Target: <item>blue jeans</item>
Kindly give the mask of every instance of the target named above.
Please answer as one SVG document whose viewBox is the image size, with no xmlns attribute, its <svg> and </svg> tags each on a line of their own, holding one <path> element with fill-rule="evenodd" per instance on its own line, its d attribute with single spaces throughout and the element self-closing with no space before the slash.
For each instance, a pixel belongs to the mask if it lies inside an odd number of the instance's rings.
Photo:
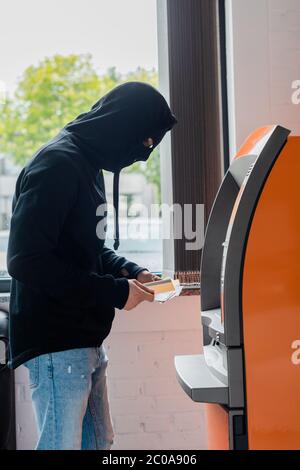
<svg viewBox="0 0 300 470">
<path fill-rule="evenodd" d="M 77 349 L 42 355 L 26 362 L 24 365 L 29 369 L 29 375 L 32 398 L 38 430 L 37 450 L 75 450 L 84 449 L 88 450 L 109 449 L 113 442 L 113 431 L 110 414 L 107 390 L 106 370 L 108 360 L 103 346 L 100 347 Z"/>
</svg>

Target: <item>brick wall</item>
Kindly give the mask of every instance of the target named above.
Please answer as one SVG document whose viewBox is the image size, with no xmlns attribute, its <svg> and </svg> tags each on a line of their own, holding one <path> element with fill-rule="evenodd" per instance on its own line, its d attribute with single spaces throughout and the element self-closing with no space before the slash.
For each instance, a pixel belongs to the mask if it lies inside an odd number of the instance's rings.
<svg viewBox="0 0 300 470">
<path fill-rule="evenodd" d="M 109 389 L 111 409 L 115 432 L 114 449 L 157 449 L 200 449 L 206 447 L 204 408 L 192 402 L 181 389 L 175 377 L 174 356 L 178 354 L 198 354 L 201 350 L 202 339 L 201 335 L 198 297 L 184 297 L 175 299 L 164 305 L 144 304 L 131 312 L 117 312 L 112 331 L 106 343 L 106 349 L 110 360 L 109 371 Z M 18 449 L 29 449 L 33 447 L 36 439 L 36 434 L 29 391 L 27 381 L 27 370 L 21 366 L 16 373 L 17 424 Z"/>
</svg>

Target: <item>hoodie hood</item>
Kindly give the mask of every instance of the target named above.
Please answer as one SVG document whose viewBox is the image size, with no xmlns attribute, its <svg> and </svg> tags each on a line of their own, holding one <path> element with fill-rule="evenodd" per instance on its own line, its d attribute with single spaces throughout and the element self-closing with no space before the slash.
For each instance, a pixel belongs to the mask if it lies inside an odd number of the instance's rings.
<svg viewBox="0 0 300 470">
<path fill-rule="evenodd" d="M 131 82 L 120 85 L 104 96 L 93 106 L 89 112 L 82 114 L 66 126 L 66 130 L 78 138 L 79 142 L 90 149 L 87 155 L 94 167 L 113 172 L 117 172 L 137 161 L 146 161 L 155 147 L 159 144 L 167 131 L 171 130 L 177 121 L 170 109 L 164 97 L 153 87 L 147 84 L 138 82 Z M 154 146 L 150 149 L 143 145 L 143 141 L 151 137 L 154 141 Z"/>
<path fill-rule="evenodd" d="M 119 175 L 121 170 L 137 161 L 147 161 L 150 155 L 162 140 L 165 135 L 177 122 L 164 97 L 153 87 L 147 84 L 138 82 L 129 82 L 115 88 L 96 102 L 89 112 L 80 115 L 64 128 L 73 136 L 92 166 L 97 170 L 105 170 L 115 173 L 114 180 L 113 196 L 115 215 L 115 240 L 114 249 L 117 250 L 119 245 L 119 227 L 118 220 L 119 198 Z M 150 149 L 142 143 L 149 138 L 153 138 L 153 145 Z"/>
</svg>

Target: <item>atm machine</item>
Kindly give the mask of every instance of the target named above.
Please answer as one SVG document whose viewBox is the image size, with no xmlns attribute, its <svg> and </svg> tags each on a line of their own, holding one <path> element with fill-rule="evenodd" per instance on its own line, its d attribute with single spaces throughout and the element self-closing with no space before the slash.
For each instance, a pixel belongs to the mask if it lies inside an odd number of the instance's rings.
<svg viewBox="0 0 300 470">
<path fill-rule="evenodd" d="M 201 265 L 201 318 L 204 339 L 203 354 L 194 356 L 176 356 L 175 363 L 177 378 L 184 391 L 196 402 L 205 403 L 208 444 L 209 449 L 239 450 L 282 449 L 300 449 L 300 137 L 292 137 L 289 130 L 279 126 L 269 126 L 256 130 L 246 141 L 234 159 L 222 183 L 214 203 L 207 227 Z"/>
</svg>

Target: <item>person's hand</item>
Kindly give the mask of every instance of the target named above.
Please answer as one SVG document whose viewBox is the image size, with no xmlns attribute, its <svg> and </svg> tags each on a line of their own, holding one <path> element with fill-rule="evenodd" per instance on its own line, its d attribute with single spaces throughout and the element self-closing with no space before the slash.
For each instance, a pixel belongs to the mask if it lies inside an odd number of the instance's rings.
<svg viewBox="0 0 300 470">
<path fill-rule="evenodd" d="M 153 274 L 147 270 L 143 270 L 145 271 L 142 271 L 138 274 L 137 279 L 140 283 L 145 284 L 145 283 L 157 281 L 161 279 L 160 277 L 154 274 Z"/>
<path fill-rule="evenodd" d="M 130 280 L 128 281 L 129 285 L 129 293 L 127 301 L 124 307 L 124 310 L 129 311 L 131 310 L 144 301 L 153 302 L 154 300 L 154 291 L 140 283 L 140 282 L 134 279 L 135 280 Z"/>
</svg>

